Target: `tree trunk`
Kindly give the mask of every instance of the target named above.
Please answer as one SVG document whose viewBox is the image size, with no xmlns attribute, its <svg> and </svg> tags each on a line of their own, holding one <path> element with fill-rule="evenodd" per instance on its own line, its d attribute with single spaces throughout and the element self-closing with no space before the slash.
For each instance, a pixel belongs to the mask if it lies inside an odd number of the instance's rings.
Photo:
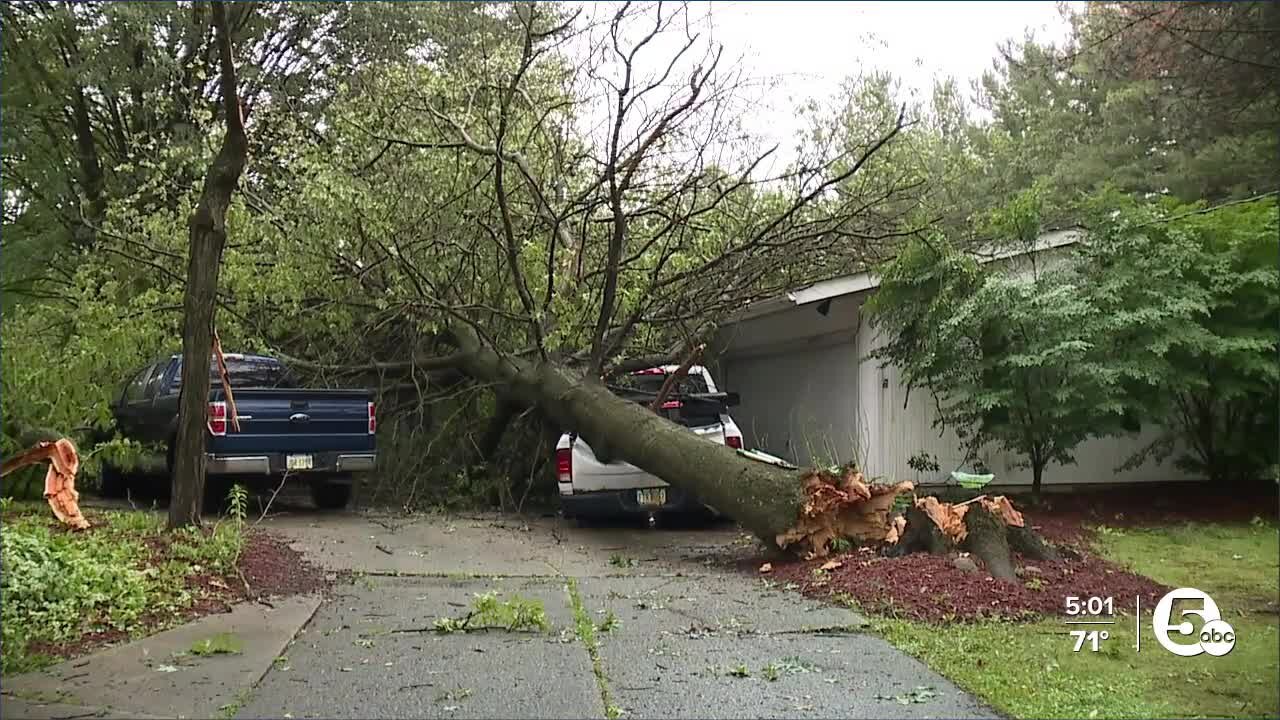
<svg viewBox="0 0 1280 720">
<path fill-rule="evenodd" d="M 1041 494 L 1041 486 L 1043 471 L 1047 462 L 1043 461 L 1033 461 L 1033 473 L 1032 496 L 1037 502 L 1040 498 Z"/>
<path fill-rule="evenodd" d="M 988 572 L 995 577 L 1011 581 L 1015 580 L 1016 576 L 1010 554 L 1006 533 L 1007 527 L 1003 522 L 978 502 L 969 507 L 964 516 L 966 536 L 962 547 L 983 561 Z"/>
<path fill-rule="evenodd" d="M 492 462 L 512 420 L 518 412 L 519 408 L 499 397 L 496 402 L 494 411 L 478 444 L 473 448 L 472 465 L 488 464 Z"/>
<path fill-rule="evenodd" d="M 468 326 L 454 326 L 451 331 L 462 351 L 459 367 L 474 379 L 502 384 L 506 393 L 518 403 L 538 407 L 562 429 L 578 432 L 592 447 L 607 446 L 616 459 L 625 460 L 716 507 L 772 546 L 777 535 L 796 525 L 805 499 L 801 474 L 744 458 L 725 446 L 711 443 L 636 403 L 620 399 L 599 382 L 582 377 L 553 362 L 538 362 L 500 355 L 484 345 Z"/>
<path fill-rule="evenodd" d="M 206 468 L 205 446 L 214 314 L 220 262 L 226 238 L 226 216 L 232 195 L 246 164 L 248 147 L 237 91 L 234 64 L 225 7 L 222 2 L 213 2 L 212 17 L 216 32 L 221 71 L 222 96 L 227 128 L 221 148 L 207 171 L 200 200 L 189 222 L 190 252 L 184 303 L 183 360 L 178 425 L 171 470 L 172 493 L 168 524 L 171 529 L 200 523 Z"/>
<path fill-rule="evenodd" d="M 905 512 L 906 525 L 898 542 L 890 547 L 886 554 L 892 558 L 920 551 L 940 555 L 945 554 L 952 549 L 952 544 L 933 520 L 922 510 L 914 505 L 910 505 Z"/>
</svg>

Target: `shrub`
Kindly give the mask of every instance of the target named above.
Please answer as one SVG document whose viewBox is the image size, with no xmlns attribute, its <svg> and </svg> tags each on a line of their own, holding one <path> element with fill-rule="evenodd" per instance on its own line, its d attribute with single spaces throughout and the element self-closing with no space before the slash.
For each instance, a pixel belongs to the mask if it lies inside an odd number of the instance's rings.
<svg viewBox="0 0 1280 720">
<path fill-rule="evenodd" d="M 148 576 L 146 571 L 136 569 L 135 560 L 145 551 L 139 543 L 125 541 L 102 532 L 75 534 L 52 530 L 43 524 L 18 523 L 0 528 L 0 553 L 3 569 L 0 585 L 4 600 L 0 610 L 0 624 L 3 630 L 3 672 L 25 669 L 27 645 L 33 640 L 56 642 L 72 639 L 92 625 L 122 629 L 147 609 Z"/>
</svg>

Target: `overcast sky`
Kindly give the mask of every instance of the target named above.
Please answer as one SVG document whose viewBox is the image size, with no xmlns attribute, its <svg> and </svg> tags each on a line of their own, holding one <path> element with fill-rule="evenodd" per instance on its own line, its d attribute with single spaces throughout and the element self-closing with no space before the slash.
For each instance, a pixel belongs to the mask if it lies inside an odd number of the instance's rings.
<svg viewBox="0 0 1280 720">
<path fill-rule="evenodd" d="M 780 90 L 748 118 L 749 128 L 789 147 L 802 126 L 793 109 L 807 98 L 831 98 L 843 78 L 871 69 L 887 70 L 927 97 L 935 77 L 955 76 L 963 87 L 991 67 L 999 43 L 1010 38 L 1021 38 L 1029 30 L 1040 40 L 1062 40 L 1069 30 L 1054 2 L 793 2 L 739 0 L 709 4 L 716 41 L 725 45 L 727 57 L 743 56 L 753 75 L 782 79 Z"/>
<path fill-rule="evenodd" d="M 731 145 L 717 152 L 755 154 L 759 148 L 777 146 L 777 152 L 759 169 L 767 174 L 782 169 L 794 159 L 797 145 L 808 124 L 796 109 L 810 100 L 831 101 L 845 78 L 872 71 L 888 71 L 902 82 L 905 90 L 928 98 L 935 80 L 953 76 L 968 95 L 969 82 L 991 68 L 1001 42 L 1031 34 L 1039 41 L 1061 41 L 1069 31 L 1056 2 L 887 2 L 806 2 L 771 0 L 693 0 L 687 18 L 702 40 L 666 84 L 677 95 L 687 89 L 688 73 L 705 59 L 708 44 L 723 46 L 721 75 L 740 69 L 748 80 L 735 100 L 733 112 L 753 141 L 745 148 Z M 622 72 L 607 49 L 607 32 L 616 4 L 579 1 L 587 25 L 594 29 L 576 39 L 573 54 L 585 57 L 589 48 L 601 49 L 592 66 L 620 85 Z M 637 72 L 648 81 L 658 75 L 685 41 L 682 25 L 677 25 L 651 42 L 636 59 Z M 598 104 L 585 114 L 589 133 L 608 135 L 613 99 L 607 91 L 593 97 Z M 651 20 L 637 18 L 628 31 L 637 41 L 650 27 Z"/>
</svg>

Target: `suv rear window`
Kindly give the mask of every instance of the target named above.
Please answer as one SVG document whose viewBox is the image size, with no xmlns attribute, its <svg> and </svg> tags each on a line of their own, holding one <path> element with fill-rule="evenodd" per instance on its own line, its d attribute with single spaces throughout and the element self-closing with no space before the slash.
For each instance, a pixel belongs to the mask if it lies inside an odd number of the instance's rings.
<svg viewBox="0 0 1280 720">
<path fill-rule="evenodd" d="M 232 388 L 293 388 L 297 386 L 296 380 L 290 371 L 278 361 L 265 358 L 228 358 L 226 360 L 228 375 Z M 221 380 L 215 360 L 210 363 L 210 381 L 213 386 L 220 384 Z M 177 392 L 181 385 L 181 373 L 182 363 L 179 359 L 175 376 L 171 386 L 172 392 Z"/>
<path fill-rule="evenodd" d="M 668 376 L 666 372 L 660 373 L 643 372 L 620 376 L 613 380 L 613 385 L 618 388 L 633 390 L 654 394 L 658 393 Z M 673 395 L 709 392 L 705 379 L 701 373 L 690 373 L 679 379 L 671 391 Z"/>
<path fill-rule="evenodd" d="M 684 401 L 673 403 L 674 407 L 664 407 L 658 412 L 674 422 L 689 427 L 703 427 L 719 423 L 720 404 L 713 402 L 693 402 L 687 399 L 687 395 L 710 393 L 702 372 L 691 372 L 677 381 L 669 396 L 669 401 L 682 396 Z M 668 377 L 666 372 L 645 371 L 613 378 L 612 388 L 615 393 L 627 399 L 647 405 L 657 394 Z"/>
</svg>

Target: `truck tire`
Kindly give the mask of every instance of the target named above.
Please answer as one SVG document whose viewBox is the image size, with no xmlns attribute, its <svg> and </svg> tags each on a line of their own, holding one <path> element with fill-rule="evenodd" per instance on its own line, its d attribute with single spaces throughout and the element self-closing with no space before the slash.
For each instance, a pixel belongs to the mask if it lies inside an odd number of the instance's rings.
<svg viewBox="0 0 1280 720">
<path fill-rule="evenodd" d="M 99 493 L 103 498 L 114 499 L 126 498 L 129 487 L 128 479 L 120 469 L 109 463 L 103 461 L 99 478 Z"/>
<path fill-rule="evenodd" d="M 353 488 L 351 482 L 321 481 L 311 482 L 310 490 L 312 499 L 317 508 L 324 510 L 337 510 L 345 508 L 350 500 Z"/>
<path fill-rule="evenodd" d="M 221 514 L 225 512 L 229 505 L 228 495 L 234 483 L 230 478 L 214 475 L 206 475 L 203 496 L 202 514 Z"/>
</svg>

